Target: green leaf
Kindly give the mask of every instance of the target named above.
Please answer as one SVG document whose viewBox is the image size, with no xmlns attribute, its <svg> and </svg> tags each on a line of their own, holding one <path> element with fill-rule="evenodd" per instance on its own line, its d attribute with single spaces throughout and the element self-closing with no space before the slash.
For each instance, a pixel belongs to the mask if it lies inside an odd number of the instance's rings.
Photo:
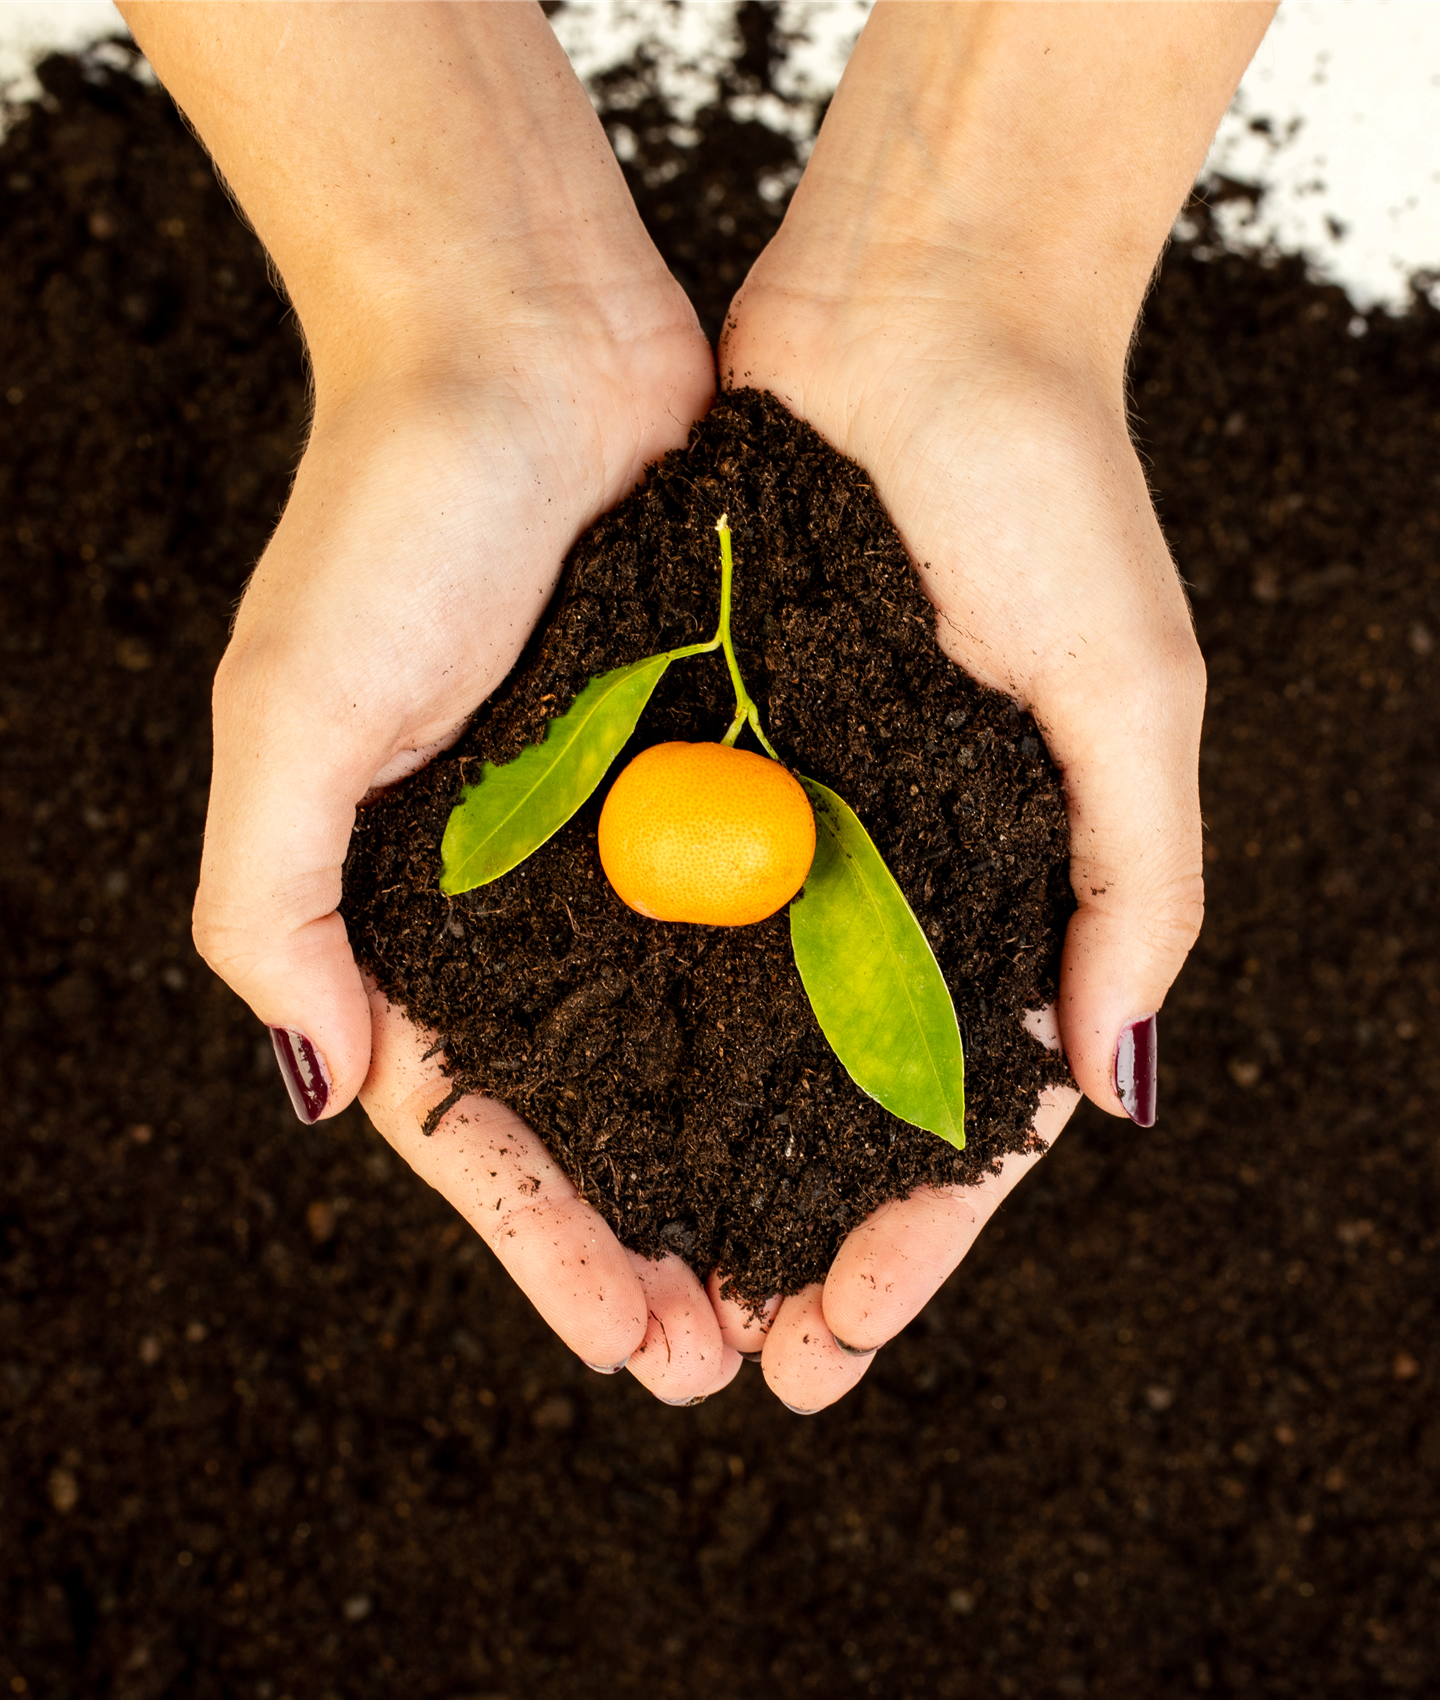
<svg viewBox="0 0 1440 1700">
<path fill-rule="evenodd" d="M 934 954 L 904 896 L 858 817 L 836 793 L 802 776 L 817 819 L 816 857 L 801 894 L 790 906 L 791 939 L 798 970 L 824 1035 L 856 1085 L 897 1116 L 939 1136 L 961 1150 L 964 1146 L 963 1050 L 954 1006 Z"/>
<path fill-rule="evenodd" d="M 443 838 L 440 890 L 449 897 L 491 882 L 518 865 L 563 826 L 594 791 L 631 734 L 673 655 L 662 653 L 592 678 L 565 712 L 550 722 L 543 740 L 502 766 L 485 762 L 479 782 L 465 790 L 449 818 Z"/>
</svg>

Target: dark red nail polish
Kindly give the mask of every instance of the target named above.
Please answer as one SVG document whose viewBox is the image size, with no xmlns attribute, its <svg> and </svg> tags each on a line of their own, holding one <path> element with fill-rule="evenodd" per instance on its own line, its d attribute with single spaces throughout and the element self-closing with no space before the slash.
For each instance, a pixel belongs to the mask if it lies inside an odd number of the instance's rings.
<svg viewBox="0 0 1440 1700">
<path fill-rule="evenodd" d="M 1114 1088 L 1126 1112 L 1134 1123 L 1143 1128 L 1151 1128 L 1156 1121 L 1158 1043 L 1156 1015 L 1152 1015 L 1129 1024 L 1121 1032 L 1115 1055 Z"/>
<path fill-rule="evenodd" d="M 270 1027 L 270 1032 L 281 1074 L 298 1118 L 306 1125 L 316 1123 L 326 1107 L 330 1094 L 330 1080 L 323 1059 L 310 1040 L 296 1029 Z"/>
</svg>

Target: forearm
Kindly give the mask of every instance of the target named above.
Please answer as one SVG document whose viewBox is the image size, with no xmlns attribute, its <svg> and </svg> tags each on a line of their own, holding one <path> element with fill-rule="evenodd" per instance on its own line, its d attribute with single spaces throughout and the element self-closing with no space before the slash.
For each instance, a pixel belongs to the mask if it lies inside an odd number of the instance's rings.
<svg viewBox="0 0 1440 1700">
<path fill-rule="evenodd" d="M 474 359 L 476 335 L 493 327 L 483 309 L 502 303 L 507 321 L 523 325 L 527 311 L 544 317 L 567 296 L 609 319 L 595 330 L 624 334 L 633 291 L 653 290 L 652 278 L 635 278 L 639 224 L 600 126 L 538 6 L 527 4 L 200 4 L 122 0 L 122 12 L 158 74 L 205 142 L 281 272 L 307 336 L 322 394 L 383 352 L 392 360 Z"/>
<path fill-rule="evenodd" d="M 803 225 L 811 207 L 828 209 L 829 270 L 838 288 L 865 266 L 920 268 L 939 297 L 985 291 L 1028 334 L 1090 335 L 1107 363 L 1122 357 L 1155 262 L 1241 75 L 1274 12 L 1271 0 L 1256 3 L 976 4 L 880 0 L 857 45 L 796 197 L 792 217 Z M 838 199 L 853 209 L 848 221 L 832 217 Z"/>
</svg>

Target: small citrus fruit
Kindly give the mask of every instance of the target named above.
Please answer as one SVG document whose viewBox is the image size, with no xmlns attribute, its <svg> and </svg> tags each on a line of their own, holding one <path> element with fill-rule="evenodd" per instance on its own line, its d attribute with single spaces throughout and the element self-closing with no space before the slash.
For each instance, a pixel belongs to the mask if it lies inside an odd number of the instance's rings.
<svg viewBox="0 0 1440 1700">
<path fill-rule="evenodd" d="M 815 855 L 816 833 L 813 809 L 800 783 L 775 760 L 715 743 L 669 742 L 641 751 L 615 780 L 602 811 L 598 828 L 600 861 L 616 893 L 630 907 L 651 919 L 728 926 L 749 925 L 776 912 L 801 889 Z"/>
</svg>

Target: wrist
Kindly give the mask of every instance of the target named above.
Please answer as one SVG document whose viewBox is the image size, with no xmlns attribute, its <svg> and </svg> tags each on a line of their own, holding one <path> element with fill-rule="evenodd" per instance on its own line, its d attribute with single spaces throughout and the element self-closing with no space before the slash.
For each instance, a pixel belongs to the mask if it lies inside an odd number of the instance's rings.
<svg viewBox="0 0 1440 1700">
<path fill-rule="evenodd" d="M 551 374 L 558 385 L 587 388 L 606 375 L 638 384 L 653 366 L 656 381 L 663 379 L 666 359 L 686 370 L 698 362 L 710 369 L 712 357 L 687 298 L 652 251 L 636 253 L 627 265 L 585 267 L 585 249 L 567 254 L 555 251 L 508 275 L 492 262 L 468 265 L 462 252 L 418 278 L 395 273 L 360 287 L 332 278 L 323 287 L 297 292 L 296 311 L 305 335 L 313 376 L 317 425 L 360 394 L 393 393 L 406 396 L 533 391 L 536 374 Z M 557 407 L 564 412 L 564 397 L 556 392 Z"/>
<path fill-rule="evenodd" d="M 530 328 L 538 336 L 559 323 L 600 341 L 646 335 L 666 273 L 642 227 L 598 121 L 537 5 L 456 6 L 426 3 L 358 8 L 320 4 L 153 4 L 124 0 L 126 17 L 158 72 L 206 144 L 284 281 L 314 360 L 318 404 L 379 372 L 456 372 Z"/>
<path fill-rule="evenodd" d="M 737 298 L 721 351 L 721 370 L 729 375 L 737 342 L 733 328 L 783 324 L 807 367 L 826 351 L 867 344 L 882 376 L 886 346 L 893 355 L 959 359 L 972 374 L 1028 366 L 1057 380 L 1121 401 L 1126 359 L 1144 285 L 1102 284 L 1097 266 L 1082 257 L 1030 253 L 1002 245 L 993 233 L 972 226 L 962 239 L 954 223 L 938 228 L 930 210 L 897 198 L 887 206 L 872 196 L 867 203 L 864 233 L 851 229 L 842 245 L 827 230 L 801 216 L 788 221 L 758 261 Z M 844 197 L 826 189 L 827 212 Z M 742 382 L 738 368 L 726 381 Z"/>
<path fill-rule="evenodd" d="M 1209 6 L 902 4 L 879 0 L 854 52 L 775 247 L 789 285 L 819 300 L 874 289 L 944 314 L 973 311 L 997 333 L 1060 363 L 1077 362 L 1116 387 L 1152 271 L 1231 92 L 1273 9 L 1269 4 Z"/>
<path fill-rule="evenodd" d="M 752 274 L 744 293 L 774 285 L 822 315 L 893 317 L 931 337 L 975 341 L 1001 359 L 1022 351 L 1111 387 L 1121 385 L 1129 343 L 1160 248 L 1116 252 L 1072 210 L 1062 227 L 1022 220 L 1006 195 L 963 179 L 937 188 L 929 159 L 897 158 L 889 143 L 879 143 L 874 171 L 867 171 L 860 149 L 812 160 L 780 231 Z"/>
</svg>

